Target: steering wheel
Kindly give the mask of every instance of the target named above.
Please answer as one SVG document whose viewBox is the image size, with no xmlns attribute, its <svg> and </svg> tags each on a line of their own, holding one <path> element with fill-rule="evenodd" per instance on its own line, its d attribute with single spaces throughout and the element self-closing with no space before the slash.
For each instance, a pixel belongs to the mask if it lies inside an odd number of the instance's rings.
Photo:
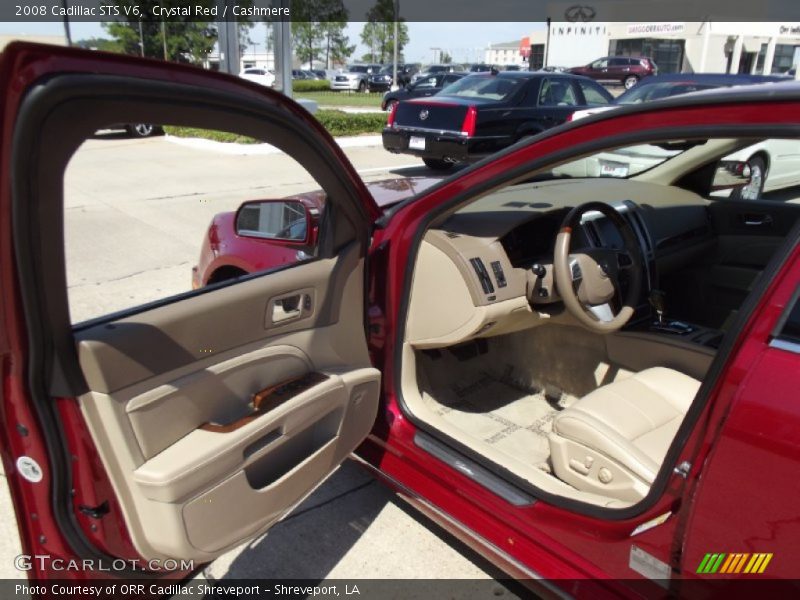
<svg viewBox="0 0 800 600">
<path fill-rule="evenodd" d="M 604 202 L 588 202 L 575 207 L 565 216 L 560 230 L 556 237 L 554 252 L 554 276 L 557 289 L 568 310 L 587 329 L 600 333 L 608 333 L 616 331 L 623 327 L 631 317 L 640 297 L 642 281 L 642 251 L 636 236 L 630 225 L 617 210 Z M 570 254 L 570 246 L 573 229 L 579 225 L 584 214 L 595 211 L 601 213 L 617 228 L 624 245 L 624 249 L 597 247 L 581 248 Z M 625 299 L 620 298 L 619 274 L 623 270 L 630 274 Z M 618 298 L 621 305 L 615 315 L 612 305 Z"/>
</svg>

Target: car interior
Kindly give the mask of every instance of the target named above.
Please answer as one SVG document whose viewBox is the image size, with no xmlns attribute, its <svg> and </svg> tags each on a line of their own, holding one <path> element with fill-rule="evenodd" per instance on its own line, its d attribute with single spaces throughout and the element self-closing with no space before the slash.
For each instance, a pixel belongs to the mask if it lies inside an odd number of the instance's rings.
<svg viewBox="0 0 800 600">
<path fill-rule="evenodd" d="M 671 444 L 746 296 L 800 214 L 799 189 L 784 190 L 773 199 L 737 200 L 730 190 L 749 179 L 745 166 L 723 158 L 762 139 L 728 139 L 670 140 L 652 146 L 651 160 L 637 163 L 623 149 L 587 156 L 529 180 L 492 191 L 436 217 L 423 235 L 414 266 L 402 345 L 401 395 L 404 408 L 424 429 L 517 485 L 597 506 L 624 509 L 647 496 Z M 626 176 L 586 177 L 586 173 L 604 173 L 597 163 L 615 157 Z"/>
</svg>

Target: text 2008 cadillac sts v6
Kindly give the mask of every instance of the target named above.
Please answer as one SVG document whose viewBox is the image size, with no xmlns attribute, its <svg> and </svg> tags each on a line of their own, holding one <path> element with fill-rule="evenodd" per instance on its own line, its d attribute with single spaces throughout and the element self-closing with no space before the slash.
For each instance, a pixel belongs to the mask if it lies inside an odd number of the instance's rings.
<svg viewBox="0 0 800 600">
<path fill-rule="evenodd" d="M 493 561 L 536 588 L 584 597 L 631 595 L 681 590 L 727 578 L 796 578 L 800 465 L 800 253 L 797 203 L 712 196 L 748 183 L 748 170 L 718 160 L 760 138 L 800 136 L 800 86 L 740 89 L 613 111 L 542 133 L 469 168 L 388 209 L 382 211 L 330 135 L 293 101 L 234 77 L 176 65 L 55 47 L 14 44 L 0 58 L 3 105 L 0 203 L 2 452 L 26 552 L 71 558 L 184 559 L 202 563 L 266 531 L 346 458 L 352 455 L 408 500 Z M 63 170 L 74 150 L 105 121 L 214 126 L 268 140 L 305 165 L 326 192 L 327 209 L 311 259 L 207 287 L 72 328 L 69 321 L 63 262 Z M 668 148 L 663 161 L 625 178 L 557 177 L 552 169 L 612 148 L 647 144 Z M 30 576 L 92 577 L 87 571 L 55 572 L 38 563 Z"/>
</svg>

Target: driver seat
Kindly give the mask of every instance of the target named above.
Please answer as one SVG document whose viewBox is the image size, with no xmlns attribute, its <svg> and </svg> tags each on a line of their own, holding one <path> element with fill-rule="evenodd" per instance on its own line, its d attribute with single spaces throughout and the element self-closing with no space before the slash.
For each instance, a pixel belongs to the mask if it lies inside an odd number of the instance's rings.
<svg viewBox="0 0 800 600">
<path fill-rule="evenodd" d="M 700 382 L 675 370 L 656 366 L 629 377 L 598 388 L 559 413 L 553 421 L 553 430 L 549 437 L 553 469 L 556 476 L 579 490 L 601 495 L 624 501 L 636 502 L 647 494 L 683 419 L 700 386 Z"/>
</svg>

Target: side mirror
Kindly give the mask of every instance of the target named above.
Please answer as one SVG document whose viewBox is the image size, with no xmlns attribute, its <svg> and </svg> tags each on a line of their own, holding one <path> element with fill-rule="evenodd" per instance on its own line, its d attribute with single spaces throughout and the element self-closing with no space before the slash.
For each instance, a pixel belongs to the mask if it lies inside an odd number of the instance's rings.
<svg viewBox="0 0 800 600">
<path fill-rule="evenodd" d="M 261 200 L 245 202 L 239 207 L 235 219 L 235 228 L 236 234 L 242 237 L 284 241 L 313 246 L 316 242 L 315 237 L 316 216 L 312 213 L 318 213 L 318 209 L 311 209 L 301 201 L 290 199 L 280 200 Z"/>
<path fill-rule="evenodd" d="M 722 160 L 717 164 L 711 186 L 711 191 L 730 190 L 741 187 L 748 186 L 751 182 L 751 169 L 747 162 L 741 161 Z"/>
</svg>

